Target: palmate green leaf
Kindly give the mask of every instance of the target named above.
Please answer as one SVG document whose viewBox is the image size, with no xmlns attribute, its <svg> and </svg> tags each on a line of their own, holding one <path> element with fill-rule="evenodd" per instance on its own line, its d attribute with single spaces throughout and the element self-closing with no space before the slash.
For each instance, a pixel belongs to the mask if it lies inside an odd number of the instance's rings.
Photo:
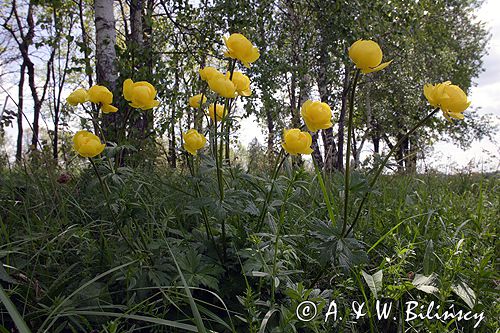
<svg viewBox="0 0 500 333">
<path fill-rule="evenodd" d="M 216 290 L 219 290 L 218 279 L 223 272 L 222 268 L 214 264 L 209 262 L 199 253 L 197 253 L 194 249 L 190 249 L 178 257 L 177 261 L 188 284 L 192 287 L 203 285 Z"/>
</svg>

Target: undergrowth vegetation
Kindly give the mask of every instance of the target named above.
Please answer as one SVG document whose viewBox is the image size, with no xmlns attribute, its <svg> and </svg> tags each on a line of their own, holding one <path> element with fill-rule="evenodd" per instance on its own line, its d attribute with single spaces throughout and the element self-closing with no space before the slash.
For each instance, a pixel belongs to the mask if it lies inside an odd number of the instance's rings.
<svg viewBox="0 0 500 333">
<path fill-rule="evenodd" d="M 295 171 L 287 165 L 276 181 L 261 233 L 256 231 L 261 206 L 270 187 L 269 177 L 247 174 L 235 166 L 227 177 L 226 197 L 222 205 L 217 197 L 217 181 L 205 176 L 217 172 L 209 159 L 205 160 L 199 177 L 188 177 L 180 172 L 166 173 L 160 170 L 123 168 L 111 174 L 104 163 L 96 165 L 111 193 L 107 199 L 91 169 L 62 175 L 28 167 L 2 173 L 0 183 L 0 259 L 0 278 L 12 301 L 29 327 L 38 332 L 178 332 L 210 330 L 218 332 L 385 332 L 410 331 L 421 332 L 472 331 L 477 320 L 405 320 L 404 303 L 414 300 L 427 308 L 431 301 L 445 310 L 453 304 L 456 310 L 484 312 L 484 318 L 474 331 L 493 332 L 498 329 L 497 274 L 495 265 L 499 203 L 498 198 L 499 183 L 496 175 L 455 175 L 383 176 L 367 210 L 354 233 L 339 241 L 333 226 L 327 222 L 321 190 L 312 173 L 301 170 Z M 320 316 L 310 321 L 299 321 L 296 312 L 297 305 L 306 300 L 313 301 L 324 314 L 333 299 L 338 307 L 337 320 Z M 342 175 L 334 175 L 325 179 L 335 212 L 341 210 Z M 392 318 L 378 321 L 375 312 L 375 299 L 393 301 Z M 349 315 L 352 301 L 365 302 L 370 314 L 356 320 Z M 356 203 L 360 199 L 363 185 L 354 173 L 352 184 Z M 2 331 L 13 325 L 12 319 L 2 310 Z M 227 221 L 224 236 L 216 221 L 221 218 Z M 207 237 L 204 218 L 210 223 L 213 238 Z M 222 241 L 228 246 L 222 254 Z"/>
</svg>

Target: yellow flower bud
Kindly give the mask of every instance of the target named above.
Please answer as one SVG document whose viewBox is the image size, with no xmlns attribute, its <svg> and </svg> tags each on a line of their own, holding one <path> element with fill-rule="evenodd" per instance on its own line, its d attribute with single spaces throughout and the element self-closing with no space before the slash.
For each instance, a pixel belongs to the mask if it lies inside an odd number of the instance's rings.
<svg viewBox="0 0 500 333">
<path fill-rule="evenodd" d="M 224 105 L 217 104 L 216 107 L 217 121 L 219 122 L 223 119 L 224 115 Z M 214 120 L 214 104 L 210 104 L 209 107 L 209 115 L 212 120 Z"/>
<path fill-rule="evenodd" d="M 71 105 L 75 106 L 79 104 L 87 102 L 89 100 L 89 96 L 86 90 L 82 88 L 79 88 L 70 94 L 66 99 L 67 102 Z"/>
<path fill-rule="evenodd" d="M 380 47 L 376 42 L 369 40 L 359 40 L 353 43 L 349 49 L 349 56 L 351 60 L 355 63 L 356 67 L 362 71 L 365 74 L 381 70 L 388 66 L 392 61 L 381 63 L 383 56 L 382 51 Z"/>
<path fill-rule="evenodd" d="M 236 97 L 236 88 L 233 82 L 227 78 L 228 77 L 221 75 L 223 76 L 217 76 L 209 80 L 208 83 L 211 90 L 215 92 L 219 95 L 226 98 L 232 98 Z"/>
<path fill-rule="evenodd" d="M 424 94 L 431 105 L 436 108 L 440 108 L 442 110 L 443 114 L 447 120 L 451 121 L 451 118 L 458 119 L 464 119 L 463 112 L 469 107 L 471 103 L 462 89 L 456 85 L 452 85 L 450 81 L 446 81 L 435 85 L 427 84 L 424 87 Z"/>
<path fill-rule="evenodd" d="M 159 101 L 155 100 L 155 98 L 157 93 L 155 88 L 149 83 L 145 81 L 134 82 L 130 79 L 126 79 L 123 84 L 123 94 L 125 99 L 130 102 L 132 102 L 128 104 L 134 108 L 138 108 L 142 110 L 146 110 L 151 109 L 159 105 Z"/>
<path fill-rule="evenodd" d="M 252 92 L 250 88 L 250 80 L 247 76 L 240 72 L 236 71 L 233 72 L 232 80 L 231 80 L 235 86 L 237 93 L 241 96 L 249 96 L 253 93 Z M 230 78 L 230 74 L 229 72 L 225 74 L 227 78 Z"/>
<path fill-rule="evenodd" d="M 326 103 L 315 101 L 308 100 L 302 105 L 301 114 L 308 128 L 311 132 L 315 132 L 321 129 L 325 129 L 329 128 L 333 126 L 331 119 L 332 113 L 330 107 Z"/>
<path fill-rule="evenodd" d="M 193 155 L 197 155 L 197 150 L 198 150 L 204 147 L 206 143 L 206 138 L 195 129 L 191 129 L 184 133 L 183 132 L 183 137 L 184 143 L 183 147 L 191 154 Z"/>
<path fill-rule="evenodd" d="M 96 104 L 103 104 L 103 105 L 112 103 L 113 95 L 106 87 L 98 85 L 93 85 L 88 91 L 89 101 Z"/>
<path fill-rule="evenodd" d="M 200 104 L 204 104 L 207 100 L 207 99 L 204 95 L 200 94 L 198 94 L 189 98 L 189 105 L 194 108 L 199 108 L 200 106 Z"/>
<path fill-rule="evenodd" d="M 256 61 L 260 56 L 260 54 L 257 48 L 253 46 L 251 42 L 247 38 L 241 34 L 237 33 L 232 33 L 229 38 L 223 38 L 227 48 L 227 51 L 223 54 L 227 57 L 240 60 L 245 67 L 249 68 L 250 64 Z"/>
<path fill-rule="evenodd" d="M 87 131 L 82 130 L 76 133 L 73 139 L 74 148 L 81 156 L 86 157 L 93 157 L 101 153 L 104 149 L 105 145 L 101 143 L 100 139 L 95 135 Z"/>
<path fill-rule="evenodd" d="M 106 105 L 102 105 L 101 110 L 102 112 L 107 114 L 108 113 L 113 113 L 118 111 L 118 107 L 117 109 L 115 106 L 108 104 L 104 104 Z"/>
<path fill-rule="evenodd" d="M 312 139 L 311 135 L 307 132 L 300 131 L 300 129 L 294 128 L 295 129 L 284 130 L 283 141 L 282 146 L 286 151 L 292 155 L 303 154 L 311 154 L 313 150 L 311 149 Z"/>
<path fill-rule="evenodd" d="M 200 68 L 199 73 L 202 80 L 207 82 L 217 76 L 221 76 L 224 75 L 215 68 L 210 66 L 208 66 L 201 69 Z"/>
</svg>

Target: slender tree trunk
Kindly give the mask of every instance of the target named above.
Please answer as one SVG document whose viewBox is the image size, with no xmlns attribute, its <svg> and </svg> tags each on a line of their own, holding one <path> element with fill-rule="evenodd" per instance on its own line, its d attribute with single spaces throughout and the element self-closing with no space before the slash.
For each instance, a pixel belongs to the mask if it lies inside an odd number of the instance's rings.
<svg viewBox="0 0 500 333">
<path fill-rule="evenodd" d="M 341 95 L 341 107 L 339 116 L 338 127 L 338 141 L 337 148 L 338 146 L 337 161 L 337 167 L 340 172 L 344 169 L 343 159 L 344 141 L 344 136 L 345 118 L 347 107 L 347 99 L 349 87 L 349 80 L 350 70 L 348 66 L 349 65 L 345 65 L 345 70 L 343 84 L 343 89 Z"/>
<path fill-rule="evenodd" d="M 115 92 L 117 79 L 116 60 L 116 53 L 115 49 L 116 39 L 115 20 L 113 8 L 114 0 L 95 0 L 94 4 L 95 12 L 96 46 L 96 71 L 98 84 L 106 86 L 110 91 Z M 121 122 L 122 118 L 119 112 L 107 115 L 104 119 L 104 130 L 108 141 L 117 141 L 118 129 L 122 126 Z"/>
<path fill-rule="evenodd" d="M 319 169 L 323 169 L 324 168 L 324 164 L 321 152 L 319 148 L 318 140 L 319 134 L 319 130 L 311 135 L 312 137 L 312 143 L 311 148 L 313 149 L 312 156 L 315 162 Z"/>
<path fill-rule="evenodd" d="M 179 88 L 179 73 L 178 60 L 176 55 L 174 59 L 175 61 L 175 68 L 174 85 L 173 90 L 174 92 L 173 101 L 171 104 L 171 110 L 169 132 L 169 163 L 172 168 L 176 168 L 176 153 L 175 149 L 176 147 L 175 124 L 176 117 L 177 97 L 177 92 Z"/>
<path fill-rule="evenodd" d="M 58 51 L 58 76 L 57 74 L 58 80 L 56 85 L 55 65 L 52 66 L 53 97 L 54 113 L 54 124 L 53 147 L 53 157 L 57 162 L 59 151 L 58 152 L 59 131 L 59 126 L 61 111 L 61 98 L 66 77 L 68 71 L 70 52 L 72 45 L 71 41 L 66 41 L 67 44 L 64 59 L 64 65 L 60 65 L 62 60 L 60 40 L 61 30 L 57 30 L 56 37 L 58 41 L 57 47 Z M 58 15 L 55 6 L 53 9 L 54 25 L 57 29 L 58 25 Z M 72 21 L 67 34 L 72 34 Z M 57 92 L 55 91 L 57 86 Z"/>
<path fill-rule="evenodd" d="M 97 77 L 99 84 L 107 86 L 110 90 L 114 91 L 116 87 L 117 76 L 116 67 L 116 57 L 115 46 L 116 42 L 115 19 L 113 9 L 114 0 L 95 0 L 95 15 L 96 37 L 96 49 L 97 71 Z"/>
<path fill-rule="evenodd" d="M 90 40 L 85 24 L 84 15 L 84 11 L 83 13 L 84 7 L 83 0 L 79 0 L 79 9 L 78 13 L 79 15 L 80 27 L 82 35 L 82 41 L 84 46 L 83 48 L 85 67 L 85 73 L 87 76 L 89 88 L 93 85 L 93 78 L 92 74 L 93 72 L 91 64 L 90 53 L 91 52 L 90 45 Z"/>
<path fill-rule="evenodd" d="M 26 68 L 24 60 L 21 65 L 20 72 L 20 78 L 18 86 L 18 105 L 17 122 L 18 132 L 17 136 L 16 159 L 17 162 L 21 161 L 22 157 L 23 133 L 23 113 L 24 95 L 23 93 L 25 77 L 25 72 Z"/>
<path fill-rule="evenodd" d="M 398 168 L 398 172 L 400 172 L 404 171 L 404 159 L 407 141 L 406 139 L 405 142 L 403 142 L 397 150 L 395 158 L 396 158 L 396 160 Z M 403 134 L 398 134 L 397 137 L 397 141 L 401 140 L 403 136 Z"/>
<path fill-rule="evenodd" d="M 12 6 L 13 13 L 16 19 L 22 42 L 18 43 L 20 52 L 28 74 L 28 85 L 29 85 L 33 101 L 33 116 L 31 149 L 36 150 L 39 139 L 39 120 L 42 106 L 50 79 L 50 74 L 51 66 L 53 62 L 55 54 L 55 49 L 53 49 L 47 62 L 46 78 L 41 95 L 38 94 L 36 83 L 37 81 L 34 64 L 30 58 L 29 47 L 32 44 L 35 33 L 35 23 L 33 14 L 35 3 L 30 1 L 27 13 L 26 21 L 28 25 L 28 31 L 24 34 L 24 29 L 17 11 L 16 1 L 13 1 Z M 14 32 L 10 28 L 6 29 L 12 34 L 17 42 L 17 38 Z"/>
<path fill-rule="evenodd" d="M 409 140 L 409 150 L 408 152 L 409 156 L 407 156 L 406 163 L 406 168 L 408 173 L 416 173 L 417 171 L 417 159 L 418 147 L 416 143 L 418 139 L 417 140 L 417 136 L 412 136 Z"/>
<path fill-rule="evenodd" d="M 356 132 L 354 128 L 352 128 L 352 138 L 351 147 L 352 155 L 351 153 L 353 163 L 351 165 L 351 170 L 355 169 L 356 168 L 358 163 L 357 158 L 358 154 L 358 149 L 356 136 Z"/>
<path fill-rule="evenodd" d="M 143 45 L 143 19 L 142 21 L 143 13 L 143 0 L 131 0 L 130 3 L 131 39 L 133 43 L 132 47 L 136 48 L 135 53 L 139 55 Z"/>
<path fill-rule="evenodd" d="M 372 141 L 374 148 L 374 153 L 378 155 L 380 154 L 380 138 L 378 134 L 372 136 Z"/>
<path fill-rule="evenodd" d="M 275 127 L 273 113 L 271 109 L 270 103 L 266 103 L 270 97 L 266 91 L 264 94 L 264 104 L 266 116 L 266 120 L 268 132 L 267 139 L 267 153 L 269 166 L 273 165 L 275 158 L 274 144 L 276 135 L 275 131 Z"/>
<path fill-rule="evenodd" d="M 316 79 L 319 91 L 321 101 L 330 105 L 329 85 L 328 83 L 327 70 L 331 65 L 327 47 L 327 42 L 323 36 L 320 36 L 320 45 L 318 63 L 317 77 Z M 321 131 L 324 148 L 324 170 L 331 172 L 337 165 L 336 154 L 337 156 L 337 149 L 334 138 L 332 127 Z M 319 26 L 318 29 L 323 30 L 323 26 Z M 318 159 L 316 159 L 317 163 Z"/>
</svg>

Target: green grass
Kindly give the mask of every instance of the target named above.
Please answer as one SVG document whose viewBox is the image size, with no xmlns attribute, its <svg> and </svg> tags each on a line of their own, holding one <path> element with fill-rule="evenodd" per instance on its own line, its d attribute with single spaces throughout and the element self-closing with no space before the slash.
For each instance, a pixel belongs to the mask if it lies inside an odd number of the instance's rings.
<svg viewBox="0 0 500 333">
<path fill-rule="evenodd" d="M 143 332 L 342 332 L 396 332 L 408 329 L 415 332 L 494 332 L 499 329 L 497 224 L 500 209 L 498 175 L 465 174 L 450 176 L 431 174 L 412 176 L 399 175 L 382 177 L 370 199 L 353 234 L 341 239 L 337 236 L 341 227 L 343 175 L 324 176 L 325 186 L 332 199 L 332 209 L 338 221 L 331 222 L 314 172 L 288 171 L 279 177 L 266 212 L 262 232 L 255 232 L 270 182 L 267 176 L 248 175 L 237 168 L 223 171 L 226 182 L 224 200 L 220 202 L 214 166 L 204 160 L 196 177 L 189 176 L 185 170 L 176 172 L 122 168 L 113 173 L 98 163 L 99 172 L 110 191 L 108 201 L 92 169 L 74 170 L 70 182 L 63 184 L 57 182 L 58 175 L 49 168 L 3 170 L 0 176 L 0 281 L 3 288 L 0 311 L 0 332 L 8 332 L 16 322 L 20 332 Z M 433 301 L 444 309 L 452 305 L 465 311 L 484 312 L 485 318 L 477 329 L 473 330 L 474 321 L 415 320 L 407 323 L 401 310 L 393 312 L 397 320 L 381 321 L 367 316 L 354 322 L 347 313 L 353 300 L 375 305 L 374 290 L 380 299 L 393 301 L 396 309 L 412 299 L 426 305 Z M 309 322 L 300 322 L 295 314 L 296 305 L 307 299 L 317 302 L 324 315 L 328 300 L 335 298 L 342 320 L 324 322 L 322 315 Z M 351 183 L 353 204 L 349 212 L 351 219 L 366 188 L 363 176 L 354 174 Z M 412 281 L 417 274 L 436 277 L 433 294 L 417 289 Z M 380 289 L 365 280 L 380 269 L 383 276 Z M 221 220 L 225 221 L 226 249 L 222 244 Z"/>
</svg>

